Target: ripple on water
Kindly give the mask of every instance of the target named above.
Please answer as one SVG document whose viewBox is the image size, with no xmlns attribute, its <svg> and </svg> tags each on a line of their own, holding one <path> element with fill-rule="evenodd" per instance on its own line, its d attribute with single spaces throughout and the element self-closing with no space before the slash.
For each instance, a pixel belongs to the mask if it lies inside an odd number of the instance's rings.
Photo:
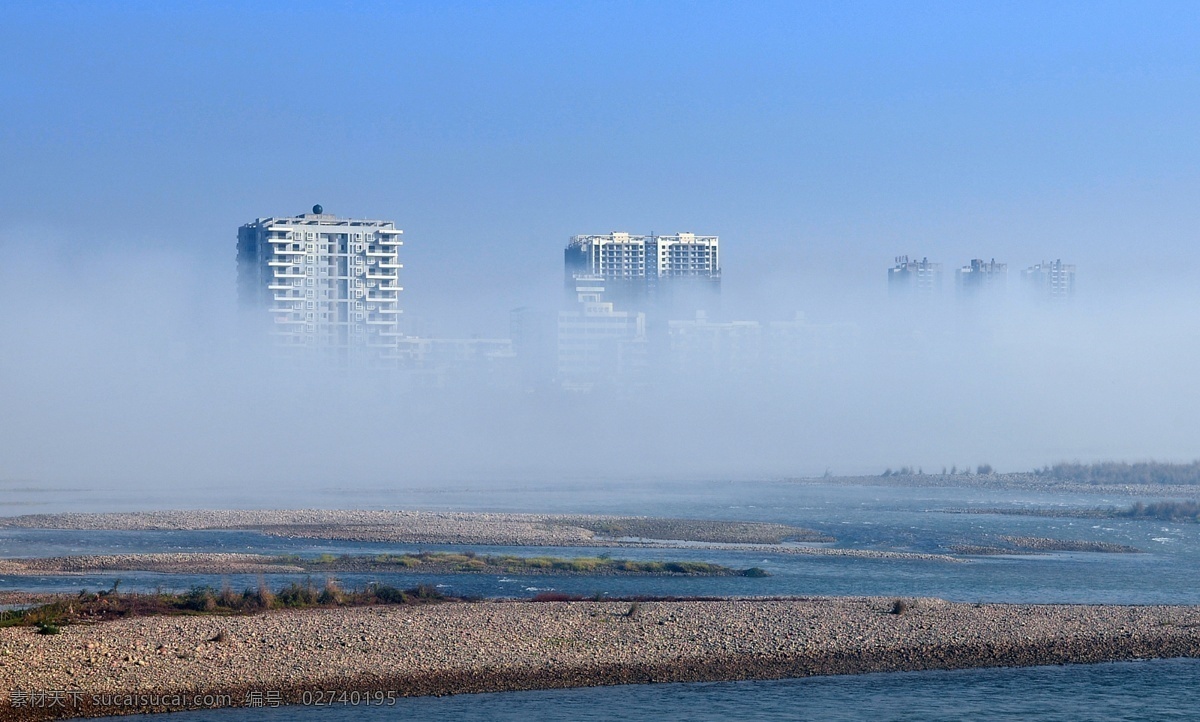
<svg viewBox="0 0 1200 722">
<path fill-rule="evenodd" d="M 569 719 L 584 722 L 599 720 L 677 719 L 701 722 L 736 719 L 763 722 L 781 720 L 946 722 L 967 719 L 1050 722 L 1085 722 L 1187 720 L 1194 719 L 1193 684 L 1200 675 L 1200 660 L 1155 660 L 1091 665 L 899 673 L 748 682 L 645 685 L 401 699 L 392 707 L 349 707 L 216 710 L 168 715 L 173 722 L 240 722 L 299 719 L 326 722 L 380 722 L 401 719 L 452 719 L 462 722 L 545 720 Z"/>
</svg>

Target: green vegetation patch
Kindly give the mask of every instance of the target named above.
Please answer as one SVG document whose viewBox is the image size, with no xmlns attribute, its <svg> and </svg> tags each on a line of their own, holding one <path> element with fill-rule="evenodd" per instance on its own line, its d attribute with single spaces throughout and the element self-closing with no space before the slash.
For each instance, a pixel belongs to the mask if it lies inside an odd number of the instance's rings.
<svg viewBox="0 0 1200 722">
<path fill-rule="evenodd" d="M 59 634 L 59 626 L 83 622 L 95 622 L 143 616 L 212 614 L 217 615 L 247 614 L 274 609 L 328 608 L 376 605 L 421 605 L 456 600 L 439 592 L 430 584 L 404 590 L 384 585 L 372 584 L 361 590 L 345 591 L 330 579 L 321 589 L 309 582 L 302 584 L 294 582 L 274 592 L 261 583 L 257 588 L 236 592 L 227 587 L 220 590 L 202 586 L 180 593 L 119 593 L 115 584 L 111 590 L 94 593 L 83 590 L 75 597 L 25 609 L 0 612 L 0 627 L 33 626 L 42 634 Z"/>
</svg>

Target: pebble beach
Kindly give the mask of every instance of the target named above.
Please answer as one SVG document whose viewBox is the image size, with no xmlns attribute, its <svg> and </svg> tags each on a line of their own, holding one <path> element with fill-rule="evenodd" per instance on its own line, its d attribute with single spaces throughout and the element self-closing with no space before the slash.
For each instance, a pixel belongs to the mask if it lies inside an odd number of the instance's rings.
<svg viewBox="0 0 1200 722">
<path fill-rule="evenodd" d="M 275 611 L 249 616 L 164 616 L 64 627 L 58 635 L 40 635 L 32 628 L 0 628 L 0 720 L 38 720 L 264 704 L 385 703 L 393 697 L 637 683 L 761 679 L 866 672 L 1081 663 L 1128 659 L 1200 656 L 1200 607 L 1168 606 L 959 604 L 933 599 L 911 599 L 898 606 L 890 597 L 658 602 L 499 602 Z"/>
</svg>

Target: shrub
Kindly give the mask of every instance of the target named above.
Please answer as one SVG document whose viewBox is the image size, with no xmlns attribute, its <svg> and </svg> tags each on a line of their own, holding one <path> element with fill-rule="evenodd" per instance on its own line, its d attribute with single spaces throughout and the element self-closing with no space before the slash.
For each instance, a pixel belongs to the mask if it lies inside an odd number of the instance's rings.
<svg viewBox="0 0 1200 722">
<path fill-rule="evenodd" d="M 216 596 L 211 588 L 198 586 L 191 589 L 183 596 L 182 603 L 183 608 L 194 611 L 209 612 L 214 611 L 218 605 L 218 601 Z"/>
<path fill-rule="evenodd" d="M 891 613 L 895 615 L 901 615 L 910 610 L 910 606 L 908 602 L 902 599 L 898 599 L 893 602 L 891 609 Z"/>
<path fill-rule="evenodd" d="M 40 621 L 36 623 L 36 627 L 38 634 L 47 635 L 56 635 L 60 633 L 60 629 L 56 624 L 46 621 Z"/>
<path fill-rule="evenodd" d="M 295 607 L 310 606 L 316 604 L 319 596 L 316 590 L 309 581 L 303 586 L 295 582 L 291 583 L 280 591 L 277 596 L 277 603 L 286 607 Z"/>
<path fill-rule="evenodd" d="M 317 600 L 319 604 L 326 605 L 340 605 L 344 603 L 345 597 L 336 580 L 332 578 L 327 578 L 324 587 Z"/>
</svg>

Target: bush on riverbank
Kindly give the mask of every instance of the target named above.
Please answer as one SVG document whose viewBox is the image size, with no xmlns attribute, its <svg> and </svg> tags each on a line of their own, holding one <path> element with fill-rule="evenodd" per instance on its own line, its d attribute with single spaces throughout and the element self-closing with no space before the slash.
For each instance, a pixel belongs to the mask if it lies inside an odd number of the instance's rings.
<svg viewBox="0 0 1200 722">
<path fill-rule="evenodd" d="M 210 587 L 196 587 L 184 593 L 122 594 L 107 592 L 91 593 L 84 589 L 76 597 L 26 609 L 0 613 L 0 627 L 17 626 L 36 626 L 42 634 L 56 634 L 59 625 L 147 616 L 208 614 L 223 615 L 246 614 L 274 609 L 290 609 L 380 605 L 421 605 L 453 600 L 430 585 L 422 585 L 406 590 L 374 583 L 363 589 L 346 592 L 339 589 L 335 583 L 328 583 L 321 592 L 309 581 L 304 584 L 293 582 L 274 593 L 264 585 L 238 593 L 225 588 L 219 593 Z"/>
</svg>

